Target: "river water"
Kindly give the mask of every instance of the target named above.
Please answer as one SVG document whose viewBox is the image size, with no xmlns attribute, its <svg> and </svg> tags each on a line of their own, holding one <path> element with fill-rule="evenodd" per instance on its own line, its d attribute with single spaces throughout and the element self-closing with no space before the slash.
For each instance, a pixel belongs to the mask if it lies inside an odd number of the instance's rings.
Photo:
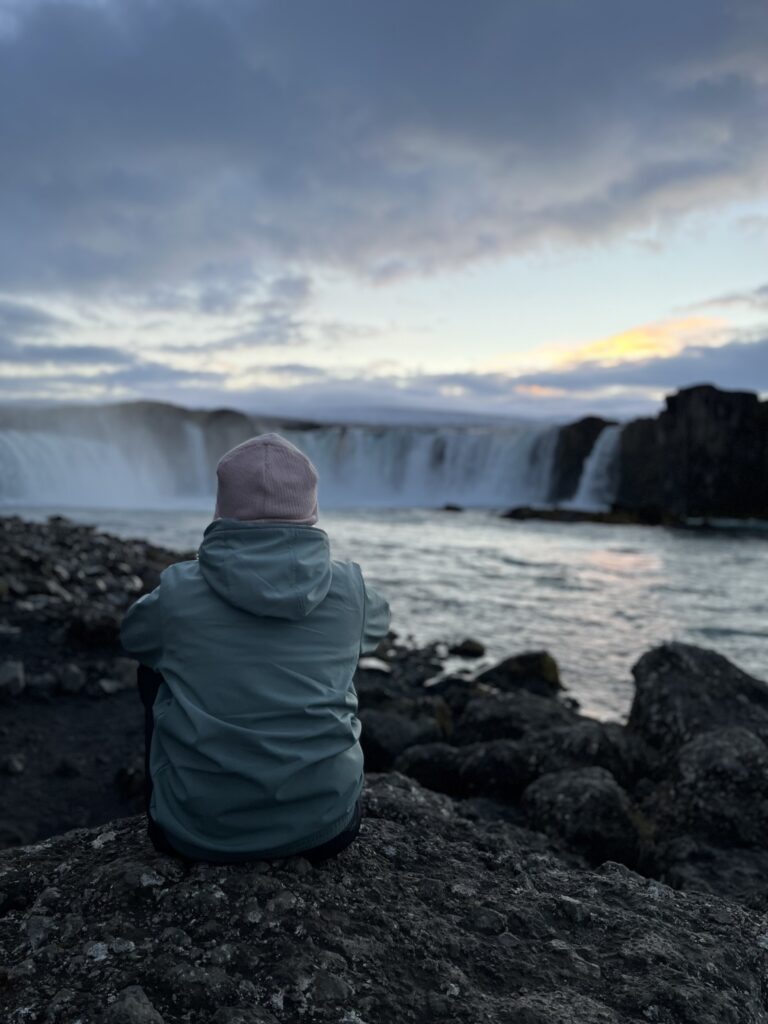
<svg viewBox="0 0 768 1024">
<path fill-rule="evenodd" d="M 420 642 L 474 637 L 486 643 L 489 662 L 522 650 L 547 648 L 559 663 L 563 680 L 586 714 L 605 719 L 625 720 L 633 694 L 631 666 L 644 651 L 662 641 L 675 639 L 717 649 L 746 671 L 768 679 L 768 537 L 734 532 L 702 532 L 643 527 L 508 521 L 491 511 L 442 512 L 431 509 L 350 509 L 323 513 L 319 524 L 330 536 L 334 558 L 357 560 L 370 582 L 386 595 L 393 610 L 393 629 Z M 3 509 L 37 519 L 59 511 L 123 537 L 140 537 L 179 550 L 195 549 L 211 516 L 208 507 L 157 510 L 59 509 Z"/>
</svg>

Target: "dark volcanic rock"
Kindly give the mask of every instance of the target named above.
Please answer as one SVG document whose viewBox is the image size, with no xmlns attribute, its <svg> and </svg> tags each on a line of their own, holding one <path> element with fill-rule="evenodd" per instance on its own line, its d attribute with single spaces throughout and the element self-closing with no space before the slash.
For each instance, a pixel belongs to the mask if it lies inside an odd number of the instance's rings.
<svg viewBox="0 0 768 1024">
<path fill-rule="evenodd" d="M 467 638 L 460 642 L 450 647 L 449 652 L 450 654 L 467 658 L 478 658 L 484 656 L 486 652 L 486 648 L 480 641 L 471 638 Z"/>
<path fill-rule="evenodd" d="M 398 755 L 407 748 L 416 744 L 430 743 L 442 739 L 443 733 L 435 719 L 424 716 L 411 719 L 392 711 L 372 710 L 361 710 L 359 717 L 362 724 L 362 730 L 360 740 L 364 754 L 366 771 L 378 772 L 390 768 Z"/>
<path fill-rule="evenodd" d="M 565 689 L 560 680 L 558 667 L 554 658 L 546 651 L 523 652 L 524 653 L 508 658 L 477 676 L 477 681 L 487 683 L 503 691 L 522 689 L 544 696 L 556 696 L 557 692 Z"/>
<path fill-rule="evenodd" d="M 683 746 L 678 753 L 674 772 L 647 801 L 645 805 L 666 835 L 683 833 L 702 837 L 723 845 L 766 845 L 768 838 L 768 748 L 758 736 L 741 726 L 711 731 L 696 737 Z"/>
<path fill-rule="evenodd" d="M 461 716 L 469 701 L 476 697 L 482 699 L 496 694 L 494 687 L 462 676 L 445 676 L 427 688 L 427 692 L 431 695 L 439 696 L 450 710 L 452 717 L 456 719 Z"/>
<path fill-rule="evenodd" d="M 745 516 L 768 517 L 768 403 L 759 401 L 756 394 L 748 392 L 725 392 L 708 384 L 684 389 L 666 399 L 666 408 L 657 419 L 642 419 L 627 424 L 622 430 L 619 453 L 619 478 L 616 500 L 617 506 L 637 511 L 642 509 L 681 516 Z"/>
<path fill-rule="evenodd" d="M 501 514 L 500 518 L 519 521 L 536 520 L 561 523 L 594 523 L 610 525 L 660 525 L 681 527 L 685 525 L 684 517 L 663 511 L 656 507 L 627 508 L 615 505 L 612 509 L 605 511 L 590 511 L 567 508 L 541 508 L 530 506 L 516 506 Z"/>
<path fill-rule="evenodd" d="M 765 881 L 768 876 L 768 848 L 723 846 L 688 835 L 657 843 L 654 853 L 655 867 L 654 876 L 677 889 L 710 893 L 736 901 L 764 913 L 768 912 L 768 892 Z"/>
<path fill-rule="evenodd" d="M 108 647 L 119 648 L 119 632 L 122 615 L 116 612 L 102 609 L 83 609 L 73 613 L 69 625 L 69 634 L 72 640 L 87 647 Z"/>
<path fill-rule="evenodd" d="M 715 651 L 680 643 L 668 643 L 660 646 L 643 655 L 633 668 L 636 689 L 627 725 L 627 730 L 667 757 L 672 756 L 682 744 L 701 733 L 730 726 L 743 726 L 768 743 L 768 685 L 748 675 Z"/>
<path fill-rule="evenodd" d="M 468 701 L 452 732 L 451 740 L 458 745 L 504 738 L 515 739 L 531 732 L 542 731 L 559 726 L 576 724 L 582 718 L 575 711 L 561 702 L 537 695 L 526 690 L 520 690 L 507 693 L 477 697 Z"/>
<path fill-rule="evenodd" d="M 25 688 L 26 682 L 23 662 L 19 661 L 6 661 L 0 664 L 0 697 L 11 697 L 18 696 Z"/>
<path fill-rule="evenodd" d="M 395 770 L 416 780 L 423 786 L 431 790 L 455 796 L 466 796 L 466 788 L 460 771 L 465 757 L 465 751 L 445 743 L 433 743 L 414 746 L 407 749 L 395 760 L 394 764 Z"/>
<path fill-rule="evenodd" d="M 55 1024 L 141 1021 L 165 1024 L 256 1021 L 409 1024 L 431 1020 L 492 1024 L 627 1024 L 640 1020 L 687 1024 L 745 1024 L 768 1020 L 764 980 L 767 936 L 762 916 L 712 896 L 680 893 L 608 861 L 596 873 L 568 866 L 533 833 L 502 822 L 469 821 L 452 802 L 396 776 L 373 777 L 365 797 L 366 814 L 359 839 L 337 858 L 315 869 L 299 857 L 271 864 L 186 867 L 153 852 L 140 819 L 125 819 L 93 832 L 78 830 L 41 845 L 0 854 L 0 1009 L 3 1019 Z"/>
<path fill-rule="evenodd" d="M 642 819 L 626 793 L 617 783 L 612 774 L 604 768 L 588 767 L 573 771 L 563 771 L 544 774 L 523 792 L 523 807 L 528 813 L 531 826 L 563 840 L 571 847 L 582 850 L 594 865 L 606 860 L 617 860 L 632 866 L 638 864 L 642 842 L 639 828 Z"/>
<path fill-rule="evenodd" d="M 0 685 L 2 712 L 0 750 L 24 756 L 25 772 L 4 778 L 0 791 L 0 846 L 36 840 L 78 826 L 91 825 L 139 810 L 140 801 L 123 786 L 123 799 L 113 786 L 115 772 L 143 750 L 143 713 L 135 689 L 135 663 L 123 657 L 118 644 L 118 626 L 124 611 L 139 594 L 153 588 L 163 567 L 186 556 L 156 547 L 144 541 L 119 539 L 60 517 L 52 517 L 46 522 L 28 522 L 14 516 L 0 518 Z M 62 761 L 71 766 L 70 772 L 56 772 Z"/>
<path fill-rule="evenodd" d="M 622 783 L 629 778 L 633 768 L 621 728 L 584 718 L 575 725 L 554 727 L 547 731 L 528 734 L 517 740 L 503 739 L 455 747 L 444 744 L 431 744 L 409 748 L 394 761 L 396 770 L 415 778 L 423 785 L 457 797 L 481 796 L 516 802 L 530 783 L 545 773 L 594 766 L 606 768 Z"/>
<path fill-rule="evenodd" d="M 603 430 L 612 422 L 592 415 L 575 422 L 561 427 L 558 434 L 553 460 L 548 501 L 555 502 L 570 499 L 576 494 L 585 461 Z"/>
</svg>

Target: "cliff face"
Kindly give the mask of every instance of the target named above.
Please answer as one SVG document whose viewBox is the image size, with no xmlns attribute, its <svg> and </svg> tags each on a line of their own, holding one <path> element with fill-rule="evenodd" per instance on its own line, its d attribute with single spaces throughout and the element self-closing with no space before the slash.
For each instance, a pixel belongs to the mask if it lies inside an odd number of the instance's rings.
<svg viewBox="0 0 768 1024">
<path fill-rule="evenodd" d="M 554 454 L 550 487 L 548 499 L 551 503 L 567 500 L 573 497 L 577 490 L 585 462 L 603 429 L 614 421 L 608 421 L 598 417 L 590 416 L 562 427 L 559 431 Z"/>
<path fill-rule="evenodd" d="M 643 419 L 628 423 L 622 432 L 619 451 L 619 480 L 615 505 L 639 512 L 655 512 L 677 516 L 701 516 L 768 517 L 768 403 L 759 401 L 757 395 L 747 392 L 726 392 L 708 385 L 686 388 L 667 398 L 665 410 L 655 419 Z"/>
</svg>

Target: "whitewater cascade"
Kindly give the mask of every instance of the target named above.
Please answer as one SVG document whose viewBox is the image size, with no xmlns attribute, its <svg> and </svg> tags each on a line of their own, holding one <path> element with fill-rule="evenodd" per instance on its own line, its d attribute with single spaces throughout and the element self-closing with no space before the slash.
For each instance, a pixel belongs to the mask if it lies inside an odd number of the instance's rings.
<svg viewBox="0 0 768 1024">
<path fill-rule="evenodd" d="M 600 432 L 590 453 L 584 463 L 577 491 L 573 498 L 564 503 L 566 507 L 585 511 L 605 511 L 610 508 L 616 489 L 616 476 L 619 447 L 622 425 L 614 424 L 607 426 Z"/>
<path fill-rule="evenodd" d="M 19 422 L 6 411 L 0 422 L 0 504 L 22 506 L 147 508 L 207 506 L 214 501 L 216 460 L 231 446 L 264 429 L 276 429 L 308 454 L 320 473 L 320 503 L 326 507 L 395 506 L 439 507 L 448 503 L 473 507 L 507 507 L 520 504 L 544 504 L 550 481 L 558 427 L 525 423 L 499 426 L 434 427 L 386 426 L 279 426 L 232 413 L 225 426 L 212 415 L 168 407 L 115 406 L 70 415 L 49 410 L 42 417 L 29 413 Z"/>
<path fill-rule="evenodd" d="M 216 461 L 228 448 L 261 431 L 277 429 L 311 457 L 320 472 L 320 501 L 325 507 L 396 506 L 438 507 L 450 503 L 472 507 L 542 506 L 547 504 L 560 427 L 527 423 L 492 426 L 445 427 L 309 425 L 303 427 L 256 420 L 235 412 L 202 413 L 154 403 L 130 403 L 120 406 L 18 412 L 0 409 L 0 503 L 7 506 L 153 508 L 208 506 L 214 499 Z M 609 425 L 600 434 L 584 464 L 577 492 L 564 507 L 598 511 L 609 507 L 615 491 L 621 426 Z"/>
</svg>

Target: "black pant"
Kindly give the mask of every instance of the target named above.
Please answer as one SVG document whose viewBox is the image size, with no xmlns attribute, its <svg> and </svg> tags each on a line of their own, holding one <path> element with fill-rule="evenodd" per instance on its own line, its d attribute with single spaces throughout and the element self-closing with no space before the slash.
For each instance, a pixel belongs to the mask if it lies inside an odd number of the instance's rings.
<svg viewBox="0 0 768 1024">
<path fill-rule="evenodd" d="M 152 781 L 150 771 L 150 750 L 154 724 L 153 707 L 159 687 L 163 681 L 162 675 L 143 665 L 139 665 L 137 679 L 140 698 L 144 707 L 145 725 L 145 749 L 144 762 L 145 776 L 144 793 L 148 835 L 156 850 L 189 863 L 195 862 L 174 848 L 170 843 L 164 831 L 150 814 L 150 804 L 152 793 Z M 334 856 L 351 844 L 359 832 L 362 816 L 361 800 L 358 798 L 352 820 L 345 830 L 326 842 L 298 854 L 313 863 L 318 863 Z M 208 863 L 232 863 L 237 861 L 234 859 L 217 861 L 212 859 Z M 256 857 L 243 856 L 236 859 L 242 861 L 261 859 Z"/>
</svg>

